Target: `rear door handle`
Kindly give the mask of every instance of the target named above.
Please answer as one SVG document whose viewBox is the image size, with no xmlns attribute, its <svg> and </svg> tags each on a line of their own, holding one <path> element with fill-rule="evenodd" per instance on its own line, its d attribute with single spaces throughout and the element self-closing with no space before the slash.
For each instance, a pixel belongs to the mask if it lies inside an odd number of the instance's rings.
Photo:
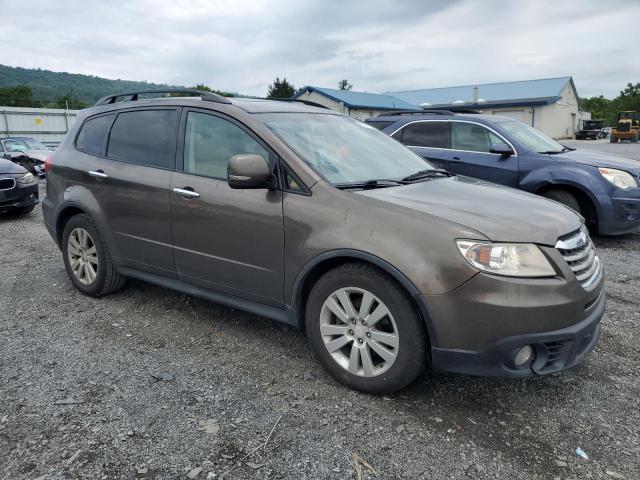
<svg viewBox="0 0 640 480">
<path fill-rule="evenodd" d="M 200 194 L 196 192 L 190 187 L 186 187 L 184 188 L 173 188 L 173 192 L 180 195 L 184 197 L 192 198 L 196 198 L 200 197 Z"/>
<path fill-rule="evenodd" d="M 88 172 L 90 176 L 97 178 L 105 179 L 109 177 L 108 175 L 101 170 L 96 170 L 98 171 L 90 171 Z"/>
</svg>

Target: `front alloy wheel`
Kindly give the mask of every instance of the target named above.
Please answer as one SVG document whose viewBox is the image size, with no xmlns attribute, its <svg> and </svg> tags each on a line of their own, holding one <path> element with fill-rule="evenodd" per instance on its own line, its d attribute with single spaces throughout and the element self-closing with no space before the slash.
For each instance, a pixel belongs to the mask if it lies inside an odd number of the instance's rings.
<svg viewBox="0 0 640 480">
<path fill-rule="evenodd" d="M 394 363 L 397 357 L 399 345 L 398 330 L 393 316 L 385 304 L 377 297 L 366 289 L 346 286 L 335 291 L 326 299 L 321 309 L 320 330 L 325 347 L 334 360 L 351 374 L 366 377 L 374 377 L 387 371 Z"/>
<path fill-rule="evenodd" d="M 92 237 L 85 229 L 79 227 L 72 230 L 68 238 L 67 252 L 70 267 L 76 279 L 83 285 L 91 285 L 97 278 L 99 266 L 99 262 L 95 243 Z"/>
<path fill-rule="evenodd" d="M 305 312 L 306 333 L 313 350 L 328 372 L 337 380 L 354 389 L 370 393 L 381 394 L 392 393 L 403 388 L 413 381 L 425 368 L 428 344 L 424 323 L 412 298 L 392 277 L 372 265 L 354 262 L 337 266 L 320 277 L 311 290 L 307 302 Z"/>
</svg>

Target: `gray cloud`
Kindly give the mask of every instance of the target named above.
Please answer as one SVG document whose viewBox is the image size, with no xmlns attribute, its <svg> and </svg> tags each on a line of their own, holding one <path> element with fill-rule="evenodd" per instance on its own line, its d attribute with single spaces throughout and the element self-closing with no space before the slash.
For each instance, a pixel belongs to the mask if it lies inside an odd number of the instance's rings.
<svg viewBox="0 0 640 480">
<path fill-rule="evenodd" d="M 0 0 L 4 20 L 19 18 L 20 22 L 4 21 L 0 33 L 0 63 L 119 78 L 190 85 L 202 82 L 221 89 L 262 96 L 275 76 L 285 76 L 297 86 L 308 84 L 333 87 L 342 78 L 348 78 L 356 89 L 376 92 L 558 76 L 573 75 L 581 95 L 615 96 L 626 83 L 640 81 L 640 59 L 637 54 L 640 2 L 627 2 L 612 10 L 603 8 L 602 2 L 576 0 L 561 2 L 486 0 L 432 1 L 408 0 L 392 2 L 386 0 L 354 1 L 215 1 L 195 0 L 178 2 L 146 0 L 131 1 L 61 0 L 56 2 Z"/>
</svg>

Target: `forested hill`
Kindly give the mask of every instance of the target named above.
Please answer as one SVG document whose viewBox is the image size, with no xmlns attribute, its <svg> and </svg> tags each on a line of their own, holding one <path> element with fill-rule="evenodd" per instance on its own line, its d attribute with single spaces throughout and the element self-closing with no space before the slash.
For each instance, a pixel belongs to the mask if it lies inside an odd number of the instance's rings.
<svg viewBox="0 0 640 480">
<path fill-rule="evenodd" d="M 127 80 L 113 80 L 95 76 L 76 74 L 38 69 L 30 69 L 0 65 L 0 87 L 13 87 L 23 85 L 30 87 L 33 94 L 33 98 L 45 103 L 55 102 L 59 97 L 68 94 L 77 99 L 88 104 L 92 104 L 100 98 L 108 94 L 139 90 L 163 88 L 169 85 Z"/>
</svg>

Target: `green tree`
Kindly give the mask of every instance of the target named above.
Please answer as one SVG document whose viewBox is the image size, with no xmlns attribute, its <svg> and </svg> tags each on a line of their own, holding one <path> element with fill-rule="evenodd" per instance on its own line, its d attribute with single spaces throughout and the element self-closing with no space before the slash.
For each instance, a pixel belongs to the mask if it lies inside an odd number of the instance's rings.
<svg viewBox="0 0 640 480">
<path fill-rule="evenodd" d="M 281 81 L 277 76 L 273 83 L 269 85 L 267 93 L 267 98 L 289 98 L 293 96 L 295 92 L 295 87 L 291 84 L 284 77 Z"/>
<path fill-rule="evenodd" d="M 621 91 L 619 96 L 614 100 L 617 110 L 620 111 L 628 110 L 640 112 L 640 83 L 633 84 L 629 82 L 626 87 Z"/>
<path fill-rule="evenodd" d="M 237 95 L 234 93 L 219 90 L 213 89 L 204 84 L 198 84 L 192 87 L 190 87 L 198 90 L 205 91 L 215 93 L 222 96 L 229 97 L 233 97 Z"/>
<path fill-rule="evenodd" d="M 32 89 L 30 87 L 23 85 L 17 85 L 19 86 L 5 87 L 0 87 L 0 105 L 5 106 L 28 107 L 40 107 L 43 105 L 40 101 L 33 99 Z"/>
<path fill-rule="evenodd" d="M 349 80 L 344 79 L 338 82 L 338 88 L 341 90 L 346 90 L 348 91 L 352 89 L 353 87 L 354 86 L 347 81 Z"/>
<path fill-rule="evenodd" d="M 600 119 L 604 120 L 607 126 L 612 126 L 615 119 L 615 106 L 613 101 L 600 95 L 600 96 L 588 98 L 580 99 L 580 107 L 586 111 L 591 112 L 593 119 Z"/>
<path fill-rule="evenodd" d="M 72 109 L 74 110 L 87 108 L 89 105 L 73 96 L 71 92 L 68 92 L 67 94 L 57 97 L 55 104 L 55 108 L 66 109 Z"/>
</svg>

